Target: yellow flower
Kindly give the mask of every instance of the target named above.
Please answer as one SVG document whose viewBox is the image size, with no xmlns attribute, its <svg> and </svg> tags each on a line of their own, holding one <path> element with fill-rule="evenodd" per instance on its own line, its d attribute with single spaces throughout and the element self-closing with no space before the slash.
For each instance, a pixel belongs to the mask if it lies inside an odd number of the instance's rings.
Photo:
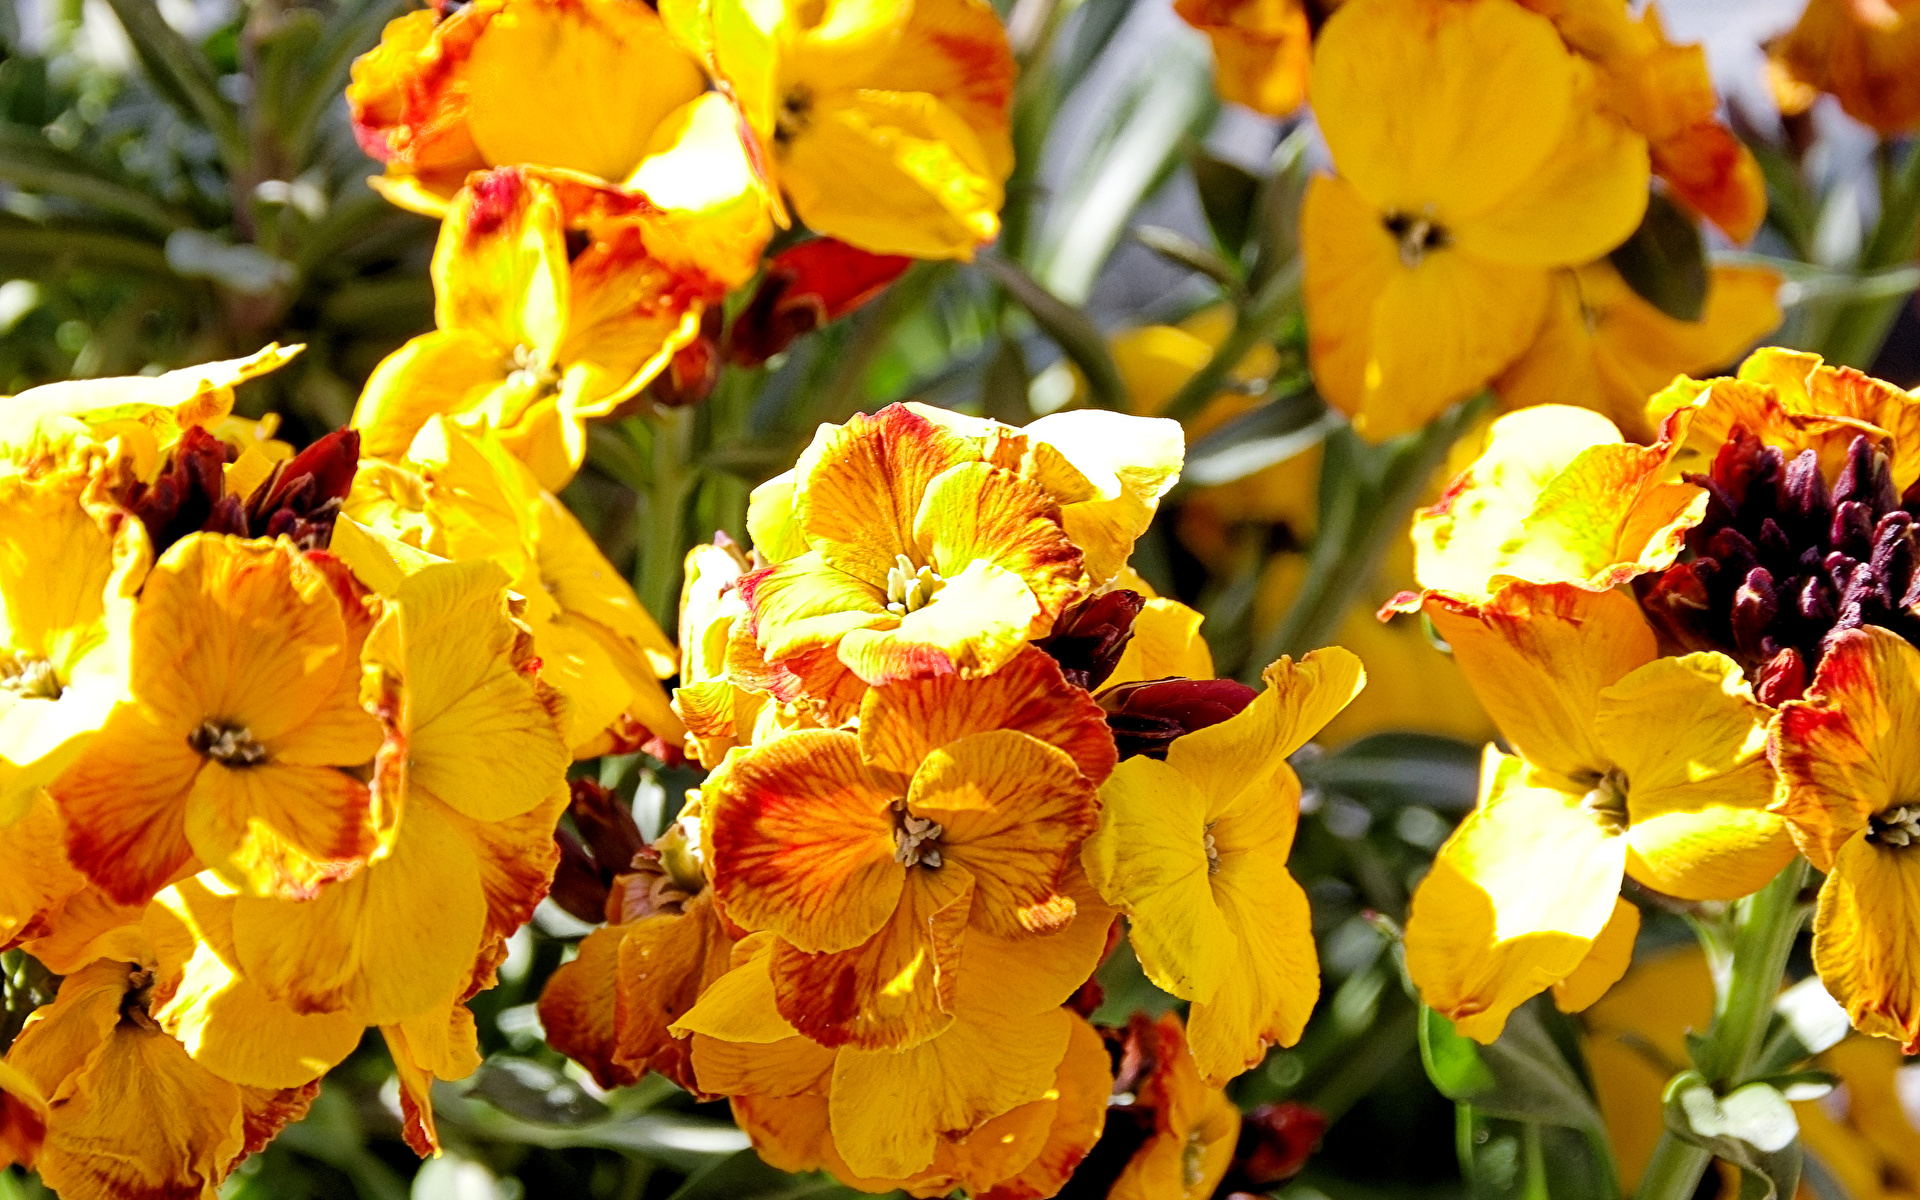
<svg viewBox="0 0 1920 1200">
<path fill-rule="evenodd" d="M 732 1096 L 737 1118 L 772 1158 L 784 1162 L 846 1169 L 843 1178 L 903 1182 L 918 1195 L 946 1195 L 956 1179 L 981 1191 L 979 1175 L 996 1167 L 1010 1177 L 1025 1172 L 1046 1148 L 1033 1133 L 1039 1121 L 1015 1120 L 1028 1129 L 1007 1159 L 998 1159 L 991 1148 L 1009 1129 L 977 1149 L 970 1144 L 999 1119 L 1036 1102 L 1075 1100 L 1075 1107 L 1101 1092 L 1088 1039 L 1079 1019 L 1060 1006 L 1080 988 L 1104 954 L 1113 917 L 1075 871 L 1062 884 L 1075 901 L 1074 918 L 1058 933 L 1042 939 L 1002 938 L 976 929 L 966 937 L 967 966 L 954 988 L 952 1024 L 931 1040 L 901 1050 L 829 1049 L 800 1035 L 778 1012 L 766 933 L 739 944 L 741 965 L 721 978 L 674 1028 L 680 1036 L 692 1035 L 694 1070 L 702 1092 Z M 833 1158 L 817 1154 L 818 1106 L 823 1097 Z M 1075 1158 L 1068 1146 L 1064 1164 L 1037 1168 L 1040 1175 L 1065 1175 Z M 1083 1126 L 1078 1144 L 1091 1144 Z M 1068 1123 L 1092 1122 L 1083 1114 Z"/>
<path fill-rule="evenodd" d="M 1672 564 L 1684 545 L 1687 530 L 1704 514 L 1707 498 L 1701 488 L 1679 481 L 1673 463 L 1679 450 L 1666 437 L 1651 447 L 1628 444 L 1608 419 L 1588 409 L 1545 405 L 1516 411 L 1492 422 L 1484 451 L 1449 485 L 1435 505 L 1416 514 L 1413 526 L 1416 577 L 1422 586 L 1468 599 L 1487 600 L 1509 579 L 1543 584 L 1568 583 L 1600 592 Z"/>
<path fill-rule="evenodd" d="M 1769 811 L 1775 779 L 1764 755 L 1769 709 L 1756 702 L 1738 664 L 1717 652 L 1660 658 L 1647 622 L 1626 591 L 1589 591 L 1572 585 L 1511 583 L 1484 605 L 1428 593 L 1425 610 L 1517 756 L 1487 748 L 1477 806 L 1449 838 L 1413 897 L 1406 942 L 1408 969 L 1425 1002 L 1453 1019 L 1460 1032 L 1483 1042 L 1494 1040 L 1512 1008 L 1551 986 L 1573 981 L 1557 999 L 1570 1010 L 1597 995 L 1624 970 L 1638 914 L 1617 897 L 1624 874 L 1660 892 L 1688 899 L 1730 900 L 1759 889 L 1792 859 L 1793 847 L 1782 822 Z M 1590 979 L 1573 979 L 1591 957 Z"/>
<path fill-rule="evenodd" d="M 1832 1172 L 1850 1196 L 1860 1200 L 1907 1200 L 1920 1195 L 1920 1114 L 1909 1097 L 1911 1064 L 1904 1063 L 1898 1048 L 1884 1041 L 1851 1037 L 1828 1049 L 1816 1061 L 1816 1065 L 1838 1076 L 1840 1087 L 1823 1099 L 1795 1105 L 1803 1146 Z"/>
<path fill-rule="evenodd" d="M 44 1182 L 69 1200 L 173 1200 L 178 1197 L 211 1197 L 241 1158 L 262 1148 L 284 1125 L 303 1116 L 317 1088 L 265 1089 L 235 1085 L 194 1062 L 178 1042 L 157 1028 L 147 1009 L 155 980 L 150 968 L 134 963 L 102 960 L 65 977 L 55 1002 L 35 1012 L 6 1057 L 5 1067 L 45 1099 L 45 1135 L 32 1161 Z"/>
<path fill-rule="evenodd" d="M 1131 942 L 1148 977 L 1165 990 L 1193 1002 L 1190 1033 L 1200 1074 L 1216 1087 L 1256 1063 L 1274 1041 L 1289 1046 L 1299 1038 L 1318 993 L 1318 972 L 1305 893 L 1285 870 L 1298 817 L 1299 781 L 1285 761 L 1357 693 L 1365 681 L 1358 659 L 1337 647 L 1314 652 L 1297 664 L 1284 658 L 1264 672 L 1265 690 L 1235 717 L 1175 738 L 1161 761 L 1143 754 L 1121 764 L 1101 790 L 1100 826 L 1081 852 L 1082 864 L 1103 898 L 1129 915 Z"/>
<path fill-rule="evenodd" d="M 235 386 L 279 368 L 303 349 L 269 344 L 249 357 L 204 364 L 158 375 L 65 381 L 32 388 L 0 404 L 0 471 L 34 476 L 51 470 L 90 469 L 112 463 L 123 464 L 134 480 L 151 481 L 166 454 L 189 427 L 215 428 L 229 416 Z"/>
<path fill-rule="evenodd" d="M 672 706 L 686 727 L 686 754 L 710 769 L 718 767 L 730 749 L 763 741 L 783 732 L 815 725 L 798 681 L 768 666 L 751 632 L 749 614 L 738 584 L 750 568 L 750 561 L 730 542 L 695 546 L 686 556 L 679 628 L 681 654 L 679 684 L 674 690 Z"/>
<path fill-rule="evenodd" d="M 1115 753 L 1102 711 L 1041 651 L 1030 649 L 994 675 L 968 682 L 949 676 L 895 683 L 869 691 L 861 707 L 859 734 L 818 729 L 789 733 L 732 755 L 706 785 L 703 818 L 716 895 L 730 920 L 749 930 L 770 930 L 779 936 L 770 960 L 780 1014 L 822 1045 L 881 1049 L 919 1046 L 952 1024 L 957 983 L 976 936 L 1013 939 L 1045 937 L 1071 921 L 1075 904 L 1060 891 L 1066 871 L 1097 817 L 1096 785 L 1111 771 Z"/>
<path fill-rule="evenodd" d="M 775 181 L 807 227 L 870 252 L 964 259 L 997 236 L 1004 184 L 1014 162 L 1007 122 L 1015 67 L 999 18 L 985 0 L 913 0 L 747 3 L 742 0 L 667 0 L 661 11 L 667 25 L 736 99 L 763 147 Z"/>
<path fill-rule="evenodd" d="M 1793 80 L 1836 96 L 1845 112 L 1887 137 L 1911 131 L 1920 121 L 1920 77 L 1916 77 L 1916 66 L 1920 66 L 1920 12 L 1910 0 L 1810 0 L 1798 23 L 1773 55 Z"/>
<path fill-rule="evenodd" d="M 1730 362 L 1779 325 L 1777 294 L 1783 280 L 1766 268 L 1715 266 L 1702 317 L 1691 323 L 1667 317 L 1634 293 L 1609 263 L 1601 262 L 1573 271 L 1556 272 L 1545 324 L 1530 347 L 1492 382 L 1501 406 L 1512 409 L 1541 404 L 1575 404 L 1606 415 L 1630 440 L 1648 444 L 1656 439 L 1655 421 L 1646 414 L 1647 398 L 1666 387 L 1675 375 L 1712 369 Z"/>
<path fill-rule="evenodd" d="M 352 417 L 366 457 L 397 461 L 432 415 L 445 414 L 464 427 L 492 429 L 548 490 L 563 488 L 585 457 L 586 420 L 606 414 L 644 388 L 699 331 L 703 312 L 723 297 L 727 281 L 714 278 L 699 248 L 690 248 L 679 221 L 638 196 L 568 178 L 545 178 L 517 168 L 500 168 L 475 177 L 453 202 L 432 259 L 438 330 L 409 341 L 375 368 Z"/>
<path fill-rule="evenodd" d="M 1805 699 L 1784 704 L 1775 729 L 1775 756 L 1785 790 L 1778 807 L 1810 862 L 1826 873 L 1815 923 L 1814 961 L 1824 983 L 1861 1031 L 1901 1041 L 1910 1054 L 1920 1049 L 1920 954 L 1912 934 L 1920 924 L 1920 806 L 1912 806 L 1912 782 L 1920 768 L 1913 731 L 1920 726 L 1920 650 L 1889 630 L 1868 627 L 1833 634 Z"/>
<path fill-rule="evenodd" d="M 497 166 L 537 165 L 571 169 L 618 184 L 661 147 L 659 133 L 671 114 L 700 95 L 704 87 L 698 65 L 678 48 L 651 7 L 617 0 L 479 0 L 458 8 L 415 10 L 388 23 L 378 47 L 355 60 L 347 97 L 361 146 L 385 165 L 385 174 L 370 182 L 390 200 L 429 215 L 440 216 L 470 172 Z"/>
<path fill-rule="evenodd" d="M 1215 87 L 1222 98 L 1271 116 L 1287 116 L 1304 102 L 1311 55 L 1311 30 L 1304 0 L 1177 0 L 1175 10 L 1187 23 L 1209 35 L 1215 59 Z"/>
<path fill-rule="evenodd" d="M 556 857 L 551 831 L 566 800 L 564 777 L 568 760 L 556 697 L 535 678 L 528 638 L 509 614 L 505 575 L 490 561 L 430 564 L 398 586 L 366 641 L 364 696 L 387 732 L 373 775 L 374 806 L 385 843 L 383 852 L 355 873 L 302 902 L 239 897 L 232 912 L 233 941 L 240 971 L 269 995 L 301 1013 L 349 1012 L 363 1024 L 396 1025 L 439 1013 L 490 981 L 496 950 L 527 918 L 548 884 Z"/>
<path fill-rule="evenodd" d="M 333 576 L 286 543 L 194 533 L 171 547 L 154 566 L 131 617 L 126 695 L 77 759 L 48 788 L 68 821 L 68 851 L 75 867 L 120 903 L 139 903 L 179 876 L 204 865 L 232 886 L 259 895 L 310 896 L 323 882 L 353 872 L 375 848 L 366 786 L 347 771 L 370 762 L 380 744 L 379 724 L 359 707 L 359 653 L 367 622 L 356 598 L 339 590 Z"/>
<path fill-rule="evenodd" d="M 126 688 L 126 620 L 153 557 L 144 526 L 125 511 L 87 499 L 92 483 L 85 475 L 62 473 L 37 477 L 0 476 L 0 646 L 0 829 L 22 817 L 38 792 L 81 751 Z"/>
<path fill-rule="evenodd" d="M 1312 83 L 1313 105 L 1340 175 L 1312 181 L 1302 213 L 1311 355 L 1316 383 L 1331 403 L 1354 416 L 1357 430 L 1376 440 L 1420 427 L 1449 404 L 1487 383 L 1525 350 L 1545 318 L 1552 268 L 1591 262 L 1627 239 L 1644 214 L 1649 174 L 1646 142 L 1597 106 L 1592 68 L 1568 51 L 1550 22 L 1506 0 L 1350 0 L 1328 19 L 1316 49 Z"/>
<path fill-rule="evenodd" d="M 747 520 L 758 550 L 774 564 L 743 577 L 739 584 L 761 649 L 769 663 L 802 679 L 806 692 L 839 713 L 858 700 L 859 686 L 930 673 L 985 674 L 1013 658 L 1030 639 L 1046 636 L 1067 606 L 1116 574 L 1179 470 L 1178 426 L 1108 413 L 1061 413 L 1020 430 L 917 405 L 897 405 L 840 426 L 823 426 L 793 471 L 756 489 Z"/>
<path fill-rule="evenodd" d="M 1168 1012 L 1149 1025 L 1144 1016 L 1135 1015 L 1130 1033 L 1143 1033 L 1153 1065 L 1136 1090 L 1134 1105 L 1152 1110 L 1153 1127 L 1144 1144 L 1132 1155 L 1108 1194 L 1108 1200 L 1202 1200 L 1213 1195 L 1232 1162 L 1241 1125 L 1240 1111 L 1217 1084 L 1209 1085 L 1195 1068 L 1195 1055 L 1188 1053 L 1187 1040 L 1192 1030 L 1182 1031 L 1178 1016 Z"/>
<path fill-rule="evenodd" d="M 365 530 L 452 561 L 491 560 L 507 572 L 513 590 L 526 599 L 520 617 L 532 633 L 544 680 L 568 698 L 567 739 L 577 758 L 630 750 L 656 739 L 662 753 L 679 746 L 684 732 L 660 681 L 676 671 L 675 651 L 622 576 L 608 562 L 572 513 L 487 431 L 471 436 L 442 416 L 430 418 L 399 463 L 363 462 L 343 511 L 355 523 L 343 523 L 334 550 L 378 591 L 391 592 L 400 580 L 382 569 L 383 548 L 368 544 Z"/>
</svg>

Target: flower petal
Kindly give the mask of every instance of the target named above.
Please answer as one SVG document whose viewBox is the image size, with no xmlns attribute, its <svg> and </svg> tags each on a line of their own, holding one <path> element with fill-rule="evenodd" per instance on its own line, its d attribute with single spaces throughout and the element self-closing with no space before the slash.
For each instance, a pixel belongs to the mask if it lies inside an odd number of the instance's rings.
<svg viewBox="0 0 1920 1200">
<path fill-rule="evenodd" d="M 1608 992 L 1627 972 L 1641 923 L 1639 910 L 1623 898 L 1616 897 L 1614 911 L 1578 968 L 1570 976 L 1552 985 L 1554 1005 L 1562 1012 L 1572 1013 L 1584 1011 Z"/>
<path fill-rule="evenodd" d="M 1298 1042 L 1319 993 L 1319 974 L 1307 894 L 1286 870 L 1284 844 L 1261 853 L 1220 853 L 1220 870 L 1210 879 L 1213 897 L 1236 939 L 1233 953 L 1211 998 L 1193 1003 L 1187 1033 L 1201 1077 L 1216 1088 L 1259 1063 L 1273 1043 L 1288 1047 Z"/>
<path fill-rule="evenodd" d="M 1814 927 L 1814 962 L 1826 989 L 1846 1008 L 1855 1029 L 1900 1041 L 1908 1054 L 1920 1052 L 1920 951 L 1910 933 L 1920 919 L 1920 858 L 1908 847 L 1883 846 L 1857 836 L 1840 847 L 1822 890 Z"/>
<path fill-rule="evenodd" d="M 896 910 L 906 871 L 895 859 L 893 797 L 875 788 L 867 778 L 853 734 L 834 731 L 798 731 L 753 748 L 731 759 L 717 779 L 709 779 L 708 800 L 714 887 L 730 918 L 749 929 L 770 929 L 802 950 L 830 953 L 854 948 L 878 932 Z"/>
<path fill-rule="evenodd" d="M 949 468 L 982 457 L 966 440 L 937 426 L 904 406 L 892 405 L 872 416 L 856 416 L 839 426 L 823 425 L 797 463 L 794 513 L 807 538 L 829 564 L 881 589 L 899 554 L 911 549 L 924 496 L 934 479 Z"/>
<path fill-rule="evenodd" d="M 1407 967 L 1424 1001 L 1452 1019 L 1460 1032 L 1484 1043 L 1495 1040 L 1512 1008 L 1575 973 L 1612 915 L 1624 868 L 1625 839 L 1609 834 L 1582 806 L 1580 795 L 1558 790 L 1520 760 L 1487 748 L 1478 805 L 1442 847 L 1430 872 L 1415 891 L 1407 929 Z"/>
</svg>

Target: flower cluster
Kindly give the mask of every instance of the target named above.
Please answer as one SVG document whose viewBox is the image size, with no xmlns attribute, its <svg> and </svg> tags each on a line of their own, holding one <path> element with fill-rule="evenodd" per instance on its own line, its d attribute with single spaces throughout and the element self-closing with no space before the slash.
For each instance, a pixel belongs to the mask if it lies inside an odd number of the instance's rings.
<svg viewBox="0 0 1920 1200">
<path fill-rule="evenodd" d="M 1138 1085 L 1145 1127 L 1115 1168 L 1115 1196 L 1208 1196 L 1228 1167 L 1240 1118 L 1219 1090 L 1276 1044 L 1297 1041 L 1319 989 L 1305 894 L 1286 872 L 1301 791 L 1287 761 L 1362 685 L 1357 660 L 1335 649 L 1272 665 L 1260 690 L 1211 676 L 1194 613 L 1150 594 L 1124 563 L 1180 467 L 1180 435 L 1170 422 L 1077 410 L 1018 428 L 909 404 L 821 429 L 796 467 L 753 493 L 751 558 L 724 541 L 689 554 L 676 704 L 690 754 L 713 771 L 674 825 L 649 848 L 599 796 L 591 851 L 581 846 L 578 903 L 602 905 L 606 923 L 552 979 L 540 1008 L 548 1038 L 611 1087 L 657 1069 L 699 1094 L 726 1097 L 763 1158 L 787 1170 L 826 1169 L 858 1189 L 1037 1197 L 1058 1192 L 1106 1127 L 1115 1063 L 1087 1016 L 1099 1002 L 1088 981 L 1114 944 L 1122 913 L 1147 976 L 1193 1005 L 1185 1030 L 1168 1017 L 1142 1052 L 1156 1082 Z"/>
<path fill-rule="evenodd" d="M 1825 874 L 1812 946 L 1817 972 L 1860 1029 L 1920 1049 L 1920 980 L 1907 949 L 1920 929 L 1912 893 L 1920 809 L 1911 790 L 1913 732 L 1920 720 L 1920 658 L 1914 621 L 1918 399 L 1897 388 L 1806 354 L 1766 348 L 1726 379 L 1679 380 L 1647 403 L 1660 435 L 1650 446 L 1624 442 L 1613 425 L 1585 410 L 1541 406 L 1495 422 L 1483 454 L 1415 524 L 1419 580 L 1428 588 L 1397 603 L 1424 611 L 1474 685 L 1514 753 L 1488 748 L 1479 804 L 1444 847 L 1415 898 L 1407 935 L 1408 966 L 1424 997 L 1472 1036 L 1491 1040 L 1518 1002 L 1549 988 L 1569 1010 L 1593 1001 L 1628 965 L 1638 910 L 1618 897 L 1622 876 L 1652 893 L 1689 901 L 1728 900 L 1756 891 L 1800 852 Z"/>
<path fill-rule="evenodd" d="M 436 1147 L 428 1087 L 478 1065 L 474 1023 L 463 1002 L 492 983 L 507 941 L 545 894 L 556 855 L 551 833 L 564 807 L 575 680 L 542 668 L 535 641 L 550 636 L 502 557 L 442 546 L 416 551 L 348 517 L 368 513 L 355 433 L 339 431 L 296 454 L 265 425 L 230 418 L 234 386 L 292 357 L 272 346 L 253 357 L 159 377 L 49 386 L 12 398 L 0 444 L 0 504 L 6 505 L 4 776 L 0 836 L 9 870 L 0 894 L 0 937 L 65 979 L 6 1054 L 0 1084 L 14 1136 L 6 1148 L 69 1198 L 210 1195 L 236 1163 L 305 1111 L 323 1076 L 377 1026 L 399 1067 L 408 1138 L 423 1154 Z M 531 485 L 513 498 L 534 530 L 542 497 Z M 601 583 L 601 608 L 634 601 Z M 611 646 L 581 658 L 614 669 Z"/>
</svg>

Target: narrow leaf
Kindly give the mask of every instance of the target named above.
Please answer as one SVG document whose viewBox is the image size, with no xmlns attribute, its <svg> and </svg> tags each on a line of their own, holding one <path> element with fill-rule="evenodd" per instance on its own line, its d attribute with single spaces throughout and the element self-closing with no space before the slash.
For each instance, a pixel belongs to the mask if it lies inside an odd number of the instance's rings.
<svg viewBox="0 0 1920 1200">
<path fill-rule="evenodd" d="M 1237 259 L 1252 230 L 1256 205 L 1262 186 L 1260 178 L 1238 165 L 1196 149 L 1189 153 L 1188 160 L 1205 217 L 1222 251 L 1230 257 Z"/>
<path fill-rule="evenodd" d="M 1639 228 L 1608 258 L 1633 290 L 1657 309 L 1676 320 L 1698 321 L 1704 311 L 1709 275 L 1703 240 L 1693 219 L 1665 197 L 1654 194 Z"/>
<path fill-rule="evenodd" d="M 1513 1011 L 1500 1038 L 1484 1047 L 1458 1034 L 1444 1015 L 1423 1008 L 1420 1036 L 1422 1055 L 1430 1077 L 1444 1096 L 1494 1116 L 1585 1130 L 1601 1128 L 1598 1109 L 1535 1012 L 1538 1000 Z"/>
<path fill-rule="evenodd" d="M 1009 293 L 1085 375 L 1094 402 L 1103 408 L 1125 408 L 1127 389 L 1112 358 L 1104 336 L 1081 310 L 1058 297 L 1009 260 L 988 254 L 979 260 L 982 269 Z"/>
<path fill-rule="evenodd" d="M 236 108 L 219 92 L 215 72 L 204 54 L 164 20 L 153 0 L 107 0 L 128 35 L 147 75 L 161 92 L 182 109 L 183 115 L 204 125 L 215 137 L 230 172 L 238 173 L 251 157 Z"/>
<path fill-rule="evenodd" d="M 37 132 L 11 124 L 0 124 L 0 180 L 24 191 L 63 197 L 95 208 L 111 215 L 129 218 L 162 233 L 188 226 L 189 220 L 144 189 L 80 155 L 56 147 Z"/>
<path fill-rule="evenodd" d="M 1798 1123 L 1790 1103 L 1777 1089 L 1764 1082 L 1746 1084 L 1723 1097 L 1716 1095 L 1707 1080 L 1698 1071 L 1688 1071 L 1676 1076 L 1666 1089 L 1664 1100 L 1665 1126 L 1682 1140 L 1704 1148 L 1746 1172 L 1741 1195 L 1763 1200 L 1778 1200 L 1795 1195 L 1801 1166 Z"/>
<path fill-rule="evenodd" d="M 1174 230 L 1158 226 L 1144 225 L 1133 228 L 1134 239 L 1175 264 L 1205 275 L 1230 292 L 1239 292 L 1241 285 L 1236 268 L 1218 254 Z"/>
</svg>

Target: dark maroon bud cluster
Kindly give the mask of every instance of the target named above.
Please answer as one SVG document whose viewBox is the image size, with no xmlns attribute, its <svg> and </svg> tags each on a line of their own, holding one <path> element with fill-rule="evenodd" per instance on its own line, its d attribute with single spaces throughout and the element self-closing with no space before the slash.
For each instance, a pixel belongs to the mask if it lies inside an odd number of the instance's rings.
<svg viewBox="0 0 1920 1200">
<path fill-rule="evenodd" d="M 157 554 L 193 532 L 201 531 L 251 537 L 289 537 L 302 551 L 328 548 L 334 524 L 350 488 L 358 465 L 359 434 L 351 428 L 330 433 L 288 461 L 276 465 L 272 474 L 247 497 L 226 493 L 223 467 L 238 456 L 234 449 L 202 428 L 187 429 L 171 458 L 151 485 L 133 482 L 116 498 L 142 520 Z"/>
<path fill-rule="evenodd" d="M 597 924 L 607 919 L 608 901 L 618 876 L 631 871 L 649 856 L 646 841 L 626 804 L 619 797 L 590 778 L 571 779 L 568 811 L 578 835 L 562 827 L 554 831 L 560 857 L 550 894 L 556 905 L 581 920 Z"/>
<path fill-rule="evenodd" d="M 1095 699 L 1108 714 L 1107 721 L 1122 760 L 1141 754 L 1164 761 L 1169 746 L 1179 736 L 1222 722 L 1244 710 L 1258 694 L 1253 688 L 1234 680 L 1172 678 L 1119 685 L 1102 692 Z"/>
<path fill-rule="evenodd" d="M 1829 488 L 1816 452 L 1808 448 L 1790 461 L 1783 452 L 1736 425 L 1706 474 L 1685 477 L 1708 492 L 1706 516 L 1686 537 L 1690 558 L 1642 584 L 1642 604 L 1661 631 L 1688 649 L 1717 649 L 1731 654 L 1748 670 L 1760 699 L 1774 705 L 1801 695 L 1831 637 L 1839 631 L 1872 624 L 1920 643 L 1920 581 L 1916 580 L 1915 494 L 1896 494 L 1887 456 L 1863 434 L 1852 439 L 1844 466 Z"/>
<path fill-rule="evenodd" d="M 1316 1108 L 1294 1101 L 1281 1101 L 1260 1106 L 1244 1116 L 1233 1162 L 1216 1195 L 1264 1194 L 1302 1170 L 1328 1127 L 1327 1117 Z"/>
<path fill-rule="evenodd" d="M 1090 691 L 1097 688 L 1111 676 L 1132 637 L 1133 624 L 1146 602 L 1138 593 L 1118 589 L 1088 599 L 1066 610 L 1056 621 L 1052 633 L 1034 644 L 1054 657 L 1067 681 Z"/>
</svg>

